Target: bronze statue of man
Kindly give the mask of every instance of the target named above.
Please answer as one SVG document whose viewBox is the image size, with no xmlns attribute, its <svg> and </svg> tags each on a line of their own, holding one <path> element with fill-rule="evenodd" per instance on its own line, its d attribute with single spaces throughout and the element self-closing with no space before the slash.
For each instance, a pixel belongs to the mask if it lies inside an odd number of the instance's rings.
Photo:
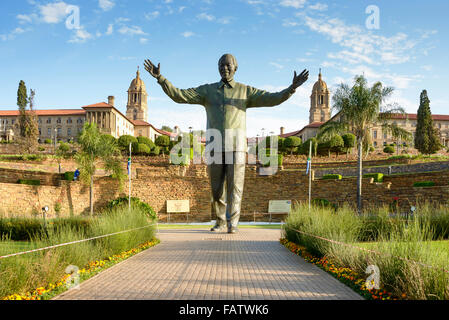
<svg viewBox="0 0 449 320">
<path fill-rule="evenodd" d="M 218 64 L 221 81 L 211 84 L 206 84 L 195 88 L 185 89 L 179 89 L 173 86 L 166 78 L 161 75 L 159 62 L 157 67 L 149 60 L 145 60 L 145 68 L 153 77 L 157 79 L 163 90 L 172 100 L 178 103 L 197 104 L 205 106 L 207 116 L 207 131 L 218 131 L 228 142 L 228 132 L 233 131 L 234 137 L 231 145 L 222 143 L 223 148 L 213 157 L 220 160 L 208 164 L 208 170 L 212 193 L 212 210 L 217 216 L 216 225 L 210 230 L 216 232 L 225 231 L 227 226 L 228 233 L 236 233 L 239 220 L 244 181 L 247 146 L 246 131 L 246 109 L 256 107 L 269 107 L 278 105 L 290 98 L 298 87 L 307 81 L 309 72 L 305 69 L 301 74 L 297 75 L 295 70 L 292 84 L 284 90 L 276 93 L 271 93 L 248 86 L 234 81 L 234 75 L 238 68 L 237 60 L 230 54 L 225 54 L 220 59 Z M 211 139 L 207 139 L 206 144 L 211 143 Z"/>
</svg>

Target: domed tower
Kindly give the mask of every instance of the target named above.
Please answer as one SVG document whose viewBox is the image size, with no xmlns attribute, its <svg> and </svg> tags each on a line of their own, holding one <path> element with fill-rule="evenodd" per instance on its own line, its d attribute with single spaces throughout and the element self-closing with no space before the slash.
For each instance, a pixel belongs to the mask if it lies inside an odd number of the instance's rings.
<svg viewBox="0 0 449 320">
<path fill-rule="evenodd" d="M 330 103 L 330 93 L 328 89 L 327 85 L 322 79 L 321 69 L 320 69 L 318 81 L 314 84 L 311 97 L 311 103 L 310 112 L 309 123 L 318 122 L 325 122 L 329 120 L 331 115 L 329 103 Z"/>
<path fill-rule="evenodd" d="M 127 106 L 126 117 L 131 120 L 140 120 L 147 121 L 148 110 L 147 101 L 148 96 L 147 94 L 145 85 L 143 81 L 140 77 L 139 66 L 136 74 L 136 78 L 132 80 L 131 84 L 128 91 L 128 101 Z"/>
</svg>

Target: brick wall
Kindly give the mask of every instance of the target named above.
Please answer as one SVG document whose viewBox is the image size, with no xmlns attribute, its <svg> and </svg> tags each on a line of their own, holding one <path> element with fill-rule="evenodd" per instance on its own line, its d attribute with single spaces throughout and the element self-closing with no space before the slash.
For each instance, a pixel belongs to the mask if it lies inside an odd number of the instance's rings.
<svg viewBox="0 0 449 320">
<path fill-rule="evenodd" d="M 179 199 L 190 199 L 191 216 L 210 218 L 210 189 L 205 165 L 193 165 L 188 167 L 164 165 L 148 166 L 133 169 L 132 194 L 148 203 L 160 214 L 166 214 L 166 200 Z M 89 213 L 89 188 L 78 182 L 61 181 L 61 186 L 30 186 L 7 183 L 0 183 L 0 212 L 24 215 L 30 215 L 34 212 L 40 213 L 43 206 L 48 205 L 50 209 L 50 216 L 55 215 L 54 206 L 57 201 L 62 204 L 62 215 Z M 428 200 L 446 203 L 449 198 L 449 171 L 416 175 L 408 174 L 385 177 L 383 183 L 370 183 L 368 179 L 363 179 L 363 193 L 364 203 L 390 204 L 394 197 L 398 197 L 400 206 L 406 209 L 417 201 Z M 258 176 L 255 166 L 247 166 L 246 171 L 242 209 L 242 214 L 250 215 L 255 212 L 264 213 L 268 211 L 269 200 L 285 200 L 308 201 L 308 177 L 301 171 L 280 171 L 274 176 Z M 339 181 L 325 180 L 314 180 L 312 187 L 312 198 L 323 198 L 336 203 L 350 202 L 355 203 L 356 179 L 348 178 Z M 118 183 L 107 177 L 95 178 L 94 194 L 94 205 L 96 209 L 101 208 L 106 202 L 119 196 L 127 194 L 128 184 L 126 180 L 123 191 L 119 190 Z M 415 181 L 436 181 L 437 187 L 418 188 L 411 187 Z"/>
</svg>

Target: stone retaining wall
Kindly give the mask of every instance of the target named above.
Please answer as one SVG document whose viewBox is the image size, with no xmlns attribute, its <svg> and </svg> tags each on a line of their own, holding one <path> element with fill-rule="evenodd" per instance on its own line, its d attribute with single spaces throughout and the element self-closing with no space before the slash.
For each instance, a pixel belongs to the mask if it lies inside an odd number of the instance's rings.
<svg viewBox="0 0 449 320">
<path fill-rule="evenodd" d="M 202 165 L 194 165 L 187 167 L 164 165 L 133 169 L 132 194 L 150 204 L 161 215 L 166 215 L 166 200 L 189 199 L 191 208 L 190 217 L 194 222 L 197 215 L 199 221 L 210 217 L 210 190 L 206 167 Z M 40 214 L 42 206 L 50 206 L 50 216 L 55 215 L 54 206 L 59 201 L 62 207 L 61 215 L 89 213 L 89 188 L 78 182 L 61 181 L 61 186 L 30 186 L 7 183 L 0 183 L 0 212 L 23 215 Z M 446 204 L 449 198 L 449 170 L 444 172 L 420 174 L 408 174 L 384 177 L 384 183 L 370 183 L 369 179 L 363 179 L 363 196 L 364 204 L 390 204 L 396 196 L 400 205 L 405 210 L 418 201 L 428 200 Z M 280 171 L 272 176 L 262 176 L 257 174 L 256 166 L 247 166 L 241 212 L 251 220 L 254 213 L 267 213 L 269 200 L 283 200 L 308 201 L 308 177 L 301 171 Z M 356 178 L 346 178 L 339 181 L 327 180 L 314 180 L 312 186 L 312 198 L 320 198 L 341 204 L 345 202 L 355 203 L 356 195 Z M 96 210 L 101 208 L 110 200 L 127 193 L 128 181 L 124 185 L 124 189 L 120 191 L 117 182 L 107 177 L 95 178 L 94 193 L 94 206 Z M 414 188 L 413 183 L 418 181 L 434 181 L 438 186 L 422 188 Z"/>
</svg>

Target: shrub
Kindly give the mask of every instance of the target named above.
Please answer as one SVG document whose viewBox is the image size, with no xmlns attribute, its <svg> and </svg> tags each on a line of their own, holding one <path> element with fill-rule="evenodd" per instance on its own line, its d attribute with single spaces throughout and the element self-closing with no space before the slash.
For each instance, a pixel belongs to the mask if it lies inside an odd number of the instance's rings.
<svg viewBox="0 0 449 320">
<path fill-rule="evenodd" d="M 119 137 L 118 142 L 119 147 L 122 151 L 126 151 L 129 150 L 129 144 L 132 143 L 138 143 L 138 139 L 133 136 L 128 135 L 124 135 Z"/>
<path fill-rule="evenodd" d="M 337 206 L 326 199 L 323 199 L 317 198 L 312 200 L 312 205 L 316 206 L 317 207 L 336 209 L 335 210 L 337 209 Z"/>
<path fill-rule="evenodd" d="M 150 139 L 146 137 L 140 136 L 138 137 L 137 138 L 139 144 L 143 144 L 147 145 L 150 149 L 152 149 L 156 146 L 154 142 Z"/>
<path fill-rule="evenodd" d="M 50 139 L 45 139 L 44 142 L 46 144 L 52 144 L 52 140 Z"/>
<path fill-rule="evenodd" d="M 110 140 L 107 142 L 116 143 L 117 143 L 117 139 L 113 136 L 109 134 L 103 134 L 104 137 L 108 140 Z"/>
<path fill-rule="evenodd" d="M 73 181 L 74 177 L 74 173 L 75 174 L 73 171 L 68 171 L 64 173 L 64 178 L 62 179 L 69 181 Z"/>
<path fill-rule="evenodd" d="M 322 177 L 323 180 L 340 180 L 342 179 L 342 175 L 338 174 L 327 174 Z"/>
<path fill-rule="evenodd" d="M 168 147 L 170 143 L 170 140 L 168 136 L 162 135 L 158 137 L 157 137 L 155 141 L 155 144 L 160 147 Z"/>
<path fill-rule="evenodd" d="M 351 133 L 347 133 L 342 135 L 342 138 L 344 142 L 344 147 L 347 151 L 355 147 L 356 139 L 355 135 Z"/>
<path fill-rule="evenodd" d="M 374 178 L 374 182 L 383 182 L 384 173 L 383 175 L 383 173 L 367 173 L 369 174 L 365 174 L 364 173 L 363 178 Z"/>
<path fill-rule="evenodd" d="M 150 218 L 153 220 L 157 220 L 157 214 L 151 206 L 146 203 L 135 197 L 131 197 L 131 206 L 139 209 L 144 213 Z M 129 201 L 128 197 L 121 197 L 111 201 L 107 203 L 107 208 L 111 210 L 120 207 L 128 206 L 128 201 Z"/>
<path fill-rule="evenodd" d="M 38 149 L 38 151 L 42 151 L 40 152 L 45 151 L 45 147 L 39 146 Z"/>
<path fill-rule="evenodd" d="M 435 186 L 435 182 L 431 181 L 424 181 L 420 182 L 415 182 L 413 185 L 413 187 L 428 187 Z"/>
<path fill-rule="evenodd" d="M 292 137 L 287 137 L 283 142 L 283 147 L 288 151 L 291 153 L 293 153 L 294 149 L 299 147 L 301 144 L 301 140 L 300 138 L 295 136 L 290 136 Z"/>
<path fill-rule="evenodd" d="M 151 155 L 158 156 L 160 153 L 160 149 L 157 145 L 151 152 Z"/>
<path fill-rule="evenodd" d="M 19 179 L 18 182 L 20 184 L 28 185 L 32 185 L 39 186 L 41 184 L 40 181 L 40 180 L 24 179 Z"/>
<path fill-rule="evenodd" d="M 132 145 L 133 149 L 133 153 L 134 153 L 138 155 L 149 155 L 151 152 L 151 150 L 149 146 L 143 143 L 133 143 Z"/>
<path fill-rule="evenodd" d="M 389 146 L 384 147 L 383 151 L 384 153 L 393 154 L 395 151 L 393 146 L 389 145 Z"/>
</svg>

